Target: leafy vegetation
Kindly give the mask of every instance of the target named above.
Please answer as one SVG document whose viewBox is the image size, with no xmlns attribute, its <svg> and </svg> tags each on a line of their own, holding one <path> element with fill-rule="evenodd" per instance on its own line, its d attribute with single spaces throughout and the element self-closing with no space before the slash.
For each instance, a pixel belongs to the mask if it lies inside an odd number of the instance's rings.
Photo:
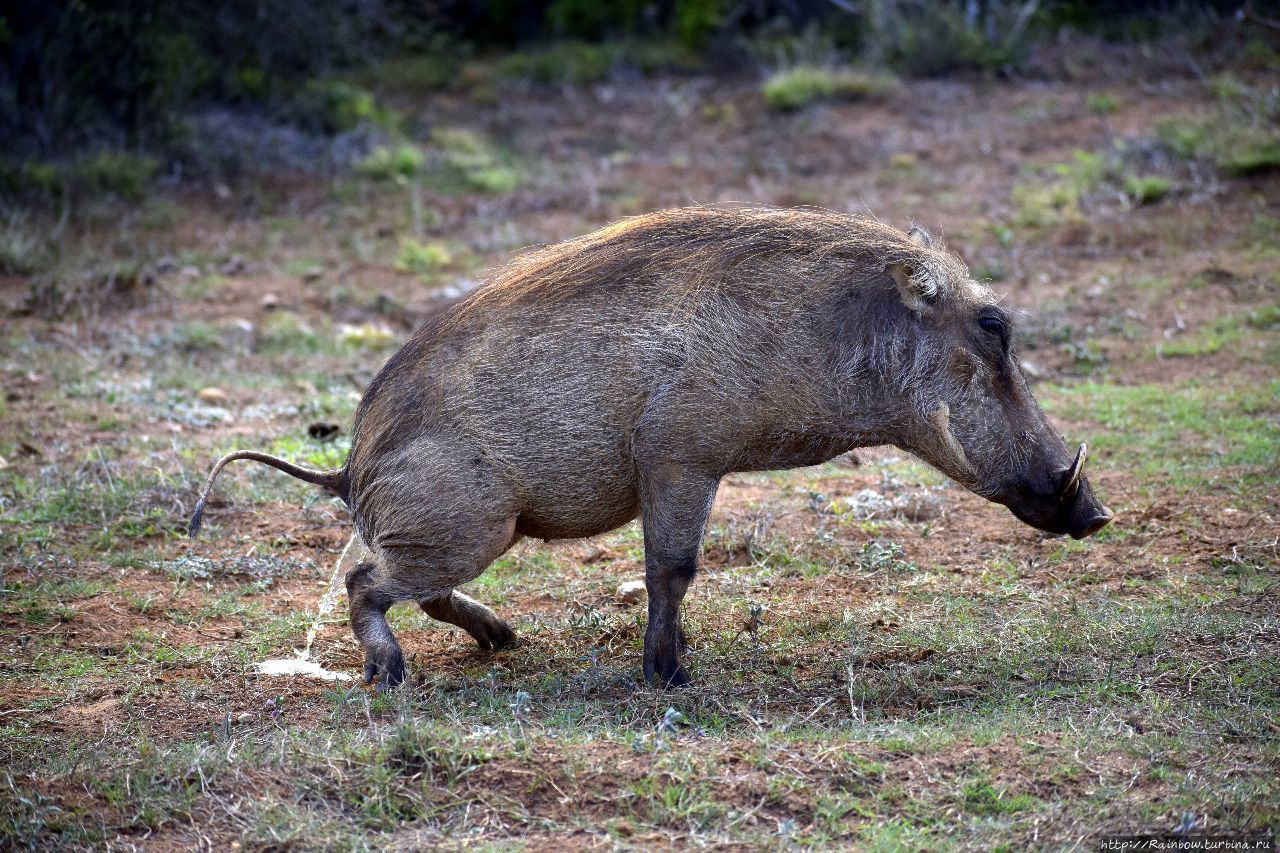
<svg viewBox="0 0 1280 853">
<path fill-rule="evenodd" d="M 1273 88 L 1251 86 L 1228 74 L 1214 79 L 1210 85 L 1216 96 L 1214 115 L 1208 118 L 1166 118 L 1156 125 L 1157 137 L 1175 153 L 1184 158 L 1206 158 L 1228 175 L 1243 176 L 1280 168 L 1280 96 Z"/>
<path fill-rule="evenodd" d="M 845 69 L 832 69 L 808 66 L 797 66 L 771 75 L 762 86 L 762 94 L 766 104 L 773 109 L 783 111 L 796 110 L 818 100 L 857 100 L 880 97 L 891 91 L 895 84 L 891 78 Z"/>
</svg>

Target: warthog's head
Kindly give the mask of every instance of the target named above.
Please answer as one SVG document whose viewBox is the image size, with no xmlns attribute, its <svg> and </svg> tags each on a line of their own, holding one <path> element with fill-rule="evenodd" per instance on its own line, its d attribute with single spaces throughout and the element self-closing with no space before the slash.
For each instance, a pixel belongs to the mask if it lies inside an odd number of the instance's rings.
<svg viewBox="0 0 1280 853">
<path fill-rule="evenodd" d="M 972 281 L 963 265 L 952 254 L 935 248 L 928 233 L 914 227 L 909 235 L 919 249 L 891 258 L 887 270 L 906 310 L 895 310 L 898 339 L 882 361 L 882 374 L 910 404 L 895 441 L 973 491 L 1008 507 L 1018 518 L 1039 529 L 1083 539 L 1111 522 L 1114 514 L 1097 499 L 1083 471 L 1087 446 L 1071 451 L 1049 422 L 1029 389 L 1012 347 L 1012 318 L 988 288 Z"/>
</svg>

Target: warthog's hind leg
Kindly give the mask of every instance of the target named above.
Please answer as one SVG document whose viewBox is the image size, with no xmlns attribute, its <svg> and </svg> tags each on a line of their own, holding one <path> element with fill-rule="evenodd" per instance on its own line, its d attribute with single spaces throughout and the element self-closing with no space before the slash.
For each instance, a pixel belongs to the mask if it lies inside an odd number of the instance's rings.
<svg viewBox="0 0 1280 853">
<path fill-rule="evenodd" d="M 422 610 L 434 619 L 458 626 L 468 632 L 476 641 L 481 649 L 488 651 L 501 649 L 513 645 L 517 639 L 514 631 L 492 610 L 483 604 L 455 591 L 443 598 L 419 602 Z"/>
</svg>

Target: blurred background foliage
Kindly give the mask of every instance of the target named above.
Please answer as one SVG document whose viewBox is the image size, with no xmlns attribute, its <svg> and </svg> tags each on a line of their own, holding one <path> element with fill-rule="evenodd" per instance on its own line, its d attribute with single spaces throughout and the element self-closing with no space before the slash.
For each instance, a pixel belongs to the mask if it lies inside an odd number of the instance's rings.
<svg viewBox="0 0 1280 853">
<path fill-rule="evenodd" d="M 1211 33 L 1214 25 L 1239 13 L 1238 4 L 1159 2 L 1152 0 L 959 0 L 939 3 L 920 0 L 500 0 L 246 0 L 224 3 L 173 3 L 160 0 L 15 0 L 0 12 L 0 193 L 5 199 L 55 202 L 71 190 L 137 197 L 152 179 L 205 175 L 227 180 L 245 169 L 291 167 L 313 172 L 349 167 L 394 135 L 400 118 L 381 99 L 469 86 L 480 103 L 501 96 L 496 84 L 571 85 L 591 83 L 615 74 L 696 71 L 715 73 L 853 62 L 874 75 L 935 76 L 952 73 L 1016 74 L 1035 43 L 1069 27 L 1113 40 L 1154 38 L 1170 28 Z M 881 85 L 878 80 L 822 79 L 804 71 L 794 77 L 795 92 L 776 87 L 772 96 L 781 110 L 816 93 L 830 97 Z M 1274 3 L 1259 3 L 1256 14 L 1275 14 Z M 346 145 L 318 144 L 339 137 Z"/>
</svg>

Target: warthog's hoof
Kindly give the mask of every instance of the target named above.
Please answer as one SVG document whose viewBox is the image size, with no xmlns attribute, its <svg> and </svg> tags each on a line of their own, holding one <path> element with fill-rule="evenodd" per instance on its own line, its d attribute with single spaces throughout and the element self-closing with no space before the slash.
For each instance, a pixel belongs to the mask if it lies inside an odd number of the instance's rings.
<svg viewBox="0 0 1280 853">
<path fill-rule="evenodd" d="M 385 692 L 403 683 L 406 678 L 406 667 L 402 652 L 397 645 L 366 649 L 363 683 L 370 686 L 376 678 L 380 678 L 377 688 L 378 692 Z"/>
<path fill-rule="evenodd" d="M 684 667 L 676 663 L 666 665 L 646 663 L 645 668 L 645 675 L 647 682 L 654 686 L 665 688 L 677 688 L 689 685 L 691 681 Z"/>
<path fill-rule="evenodd" d="M 494 620 L 491 622 L 487 621 L 476 628 L 472 635 L 480 648 L 485 651 L 496 651 L 515 646 L 517 642 L 517 637 L 513 630 L 504 622 L 500 620 Z"/>
</svg>

